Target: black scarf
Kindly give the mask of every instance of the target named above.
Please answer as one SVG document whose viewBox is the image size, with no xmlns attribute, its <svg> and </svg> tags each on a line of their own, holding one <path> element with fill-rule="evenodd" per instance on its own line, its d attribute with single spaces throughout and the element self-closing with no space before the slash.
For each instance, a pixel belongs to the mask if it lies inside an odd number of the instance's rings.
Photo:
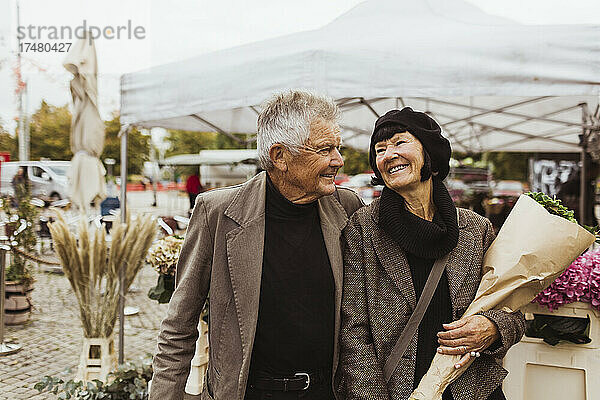
<svg viewBox="0 0 600 400">
<path fill-rule="evenodd" d="M 421 218 L 406 209 L 404 198 L 389 188 L 384 187 L 381 197 L 378 223 L 380 227 L 396 241 L 404 251 L 426 259 L 437 259 L 447 254 L 457 246 L 459 234 L 457 219 L 457 210 L 445 186 L 441 180 L 433 176 L 433 199 L 437 210 L 431 222 Z"/>
</svg>

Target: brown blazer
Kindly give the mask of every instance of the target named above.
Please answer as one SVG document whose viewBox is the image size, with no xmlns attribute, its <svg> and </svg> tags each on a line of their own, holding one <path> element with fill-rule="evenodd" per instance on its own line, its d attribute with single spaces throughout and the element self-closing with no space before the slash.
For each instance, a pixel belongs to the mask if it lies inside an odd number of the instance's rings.
<svg viewBox="0 0 600 400">
<path fill-rule="evenodd" d="M 201 399 L 232 400 L 244 398 L 258 315 L 264 241 L 265 217 L 266 173 L 262 172 L 242 185 L 205 192 L 198 196 L 177 265 L 176 288 L 169 305 L 167 316 L 162 322 L 158 342 L 158 352 L 153 361 L 154 373 L 150 400 L 171 400 L 182 399 L 198 334 L 197 328 L 199 316 L 209 292 L 209 365 Z M 337 196 L 325 196 L 318 200 L 320 222 L 335 282 L 335 344 L 333 365 L 337 365 L 343 266 L 341 243 L 341 233 L 351 214 L 362 205 L 355 193 L 348 189 L 339 188 Z"/>
<path fill-rule="evenodd" d="M 416 305 L 416 297 L 407 260 L 403 251 L 378 225 L 379 199 L 359 210 L 352 217 L 344 233 L 346 243 L 344 253 L 345 266 L 342 308 L 342 329 L 340 335 L 340 362 L 338 382 L 341 391 L 345 390 L 347 400 L 364 399 L 407 399 L 412 392 L 416 359 L 418 330 L 414 336 L 389 383 L 385 383 L 382 372 L 384 363 L 409 319 Z M 492 226 L 488 220 L 469 210 L 459 209 L 459 240 L 457 246 L 449 255 L 446 267 L 454 320 L 460 318 L 473 299 L 482 277 L 481 267 L 484 254 L 494 238 Z M 497 324 L 501 337 L 501 345 L 485 351 L 451 387 L 455 400 L 485 400 L 501 383 L 507 373 L 501 366 L 501 360 L 511 346 L 520 340 L 524 332 L 524 318 L 520 312 L 510 314 L 499 310 L 482 313 Z"/>
</svg>

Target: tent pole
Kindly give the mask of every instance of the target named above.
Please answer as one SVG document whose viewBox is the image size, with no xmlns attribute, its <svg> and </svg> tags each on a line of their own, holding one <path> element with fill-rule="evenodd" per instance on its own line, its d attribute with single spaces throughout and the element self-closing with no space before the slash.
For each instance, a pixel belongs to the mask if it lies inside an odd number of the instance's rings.
<svg viewBox="0 0 600 400">
<path fill-rule="evenodd" d="M 121 141 L 120 145 L 121 179 L 121 199 L 120 203 L 121 213 L 121 222 L 125 223 L 127 219 L 127 200 L 126 195 L 127 173 L 127 161 L 128 137 L 129 127 L 125 125 L 121 127 L 120 137 Z M 125 296 L 125 291 L 124 287 L 125 283 L 125 270 L 126 266 L 123 264 L 119 270 L 119 336 L 118 359 L 119 366 L 124 363 L 124 327 L 125 323 L 124 318 Z"/>
<path fill-rule="evenodd" d="M 378 117 L 379 119 L 380 115 L 372 106 L 369 102 L 363 98 L 362 99 L 361 97 L 359 102 L 364 105 L 374 114 L 377 119 Z"/>
<path fill-rule="evenodd" d="M 587 224 L 588 217 L 587 213 L 588 197 L 588 187 L 587 183 L 589 171 L 587 169 L 587 129 L 583 127 L 581 139 L 581 162 L 580 185 L 579 211 L 580 221 L 581 224 Z M 582 122 L 585 127 L 588 117 L 588 110 L 587 103 L 581 103 L 582 111 Z"/>
</svg>

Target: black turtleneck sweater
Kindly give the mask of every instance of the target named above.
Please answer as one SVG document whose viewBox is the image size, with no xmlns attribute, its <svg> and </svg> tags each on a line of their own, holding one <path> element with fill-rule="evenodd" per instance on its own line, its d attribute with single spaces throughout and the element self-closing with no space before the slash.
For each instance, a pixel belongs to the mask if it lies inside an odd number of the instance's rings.
<svg viewBox="0 0 600 400">
<path fill-rule="evenodd" d="M 334 313 L 334 280 L 320 224 L 317 202 L 306 204 L 294 204 L 282 196 L 268 177 L 267 181 L 265 237 L 259 312 L 250 370 L 250 376 L 266 375 L 274 377 L 303 372 L 326 371 L 330 374 L 333 355 Z"/>
</svg>

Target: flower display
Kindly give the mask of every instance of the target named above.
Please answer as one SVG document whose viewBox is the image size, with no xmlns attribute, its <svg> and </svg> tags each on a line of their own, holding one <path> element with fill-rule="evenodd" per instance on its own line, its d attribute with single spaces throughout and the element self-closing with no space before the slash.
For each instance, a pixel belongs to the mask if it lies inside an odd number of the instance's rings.
<svg viewBox="0 0 600 400">
<path fill-rule="evenodd" d="M 175 288 L 175 276 L 176 266 L 184 239 L 182 236 L 169 236 L 156 242 L 150 249 L 146 260 L 159 274 L 157 285 L 149 290 L 148 297 L 161 303 L 168 303 L 170 300 Z"/>
<path fill-rule="evenodd" d="M 575 302 L 581 302 L 590 303 L 595 308 L 600 310 L 600 251 L 588 251 L 579 257 L 547 288 L 538 295 L 532 302 L 548 307 L 551 310 L 555 310 L 562 306 Z"/>
<path fill-rule="evenodd" d="M 595 252 L 595 256 L 593 259 L 593 264 L 588 282 L 589 282 L 588 288 L 589 292 L 589 301 L 594 308 L 600 311 L 600 252 Z"/>
<path fill-rule="evenodd" d="M 146 259 L 147 261 L 159 274 L 164 275 L 174 276 L 176 264 L 180 253 L 184 238 L 180 236 L 169 236 L 156 242 L 150 249 Z"/>
</svg>

